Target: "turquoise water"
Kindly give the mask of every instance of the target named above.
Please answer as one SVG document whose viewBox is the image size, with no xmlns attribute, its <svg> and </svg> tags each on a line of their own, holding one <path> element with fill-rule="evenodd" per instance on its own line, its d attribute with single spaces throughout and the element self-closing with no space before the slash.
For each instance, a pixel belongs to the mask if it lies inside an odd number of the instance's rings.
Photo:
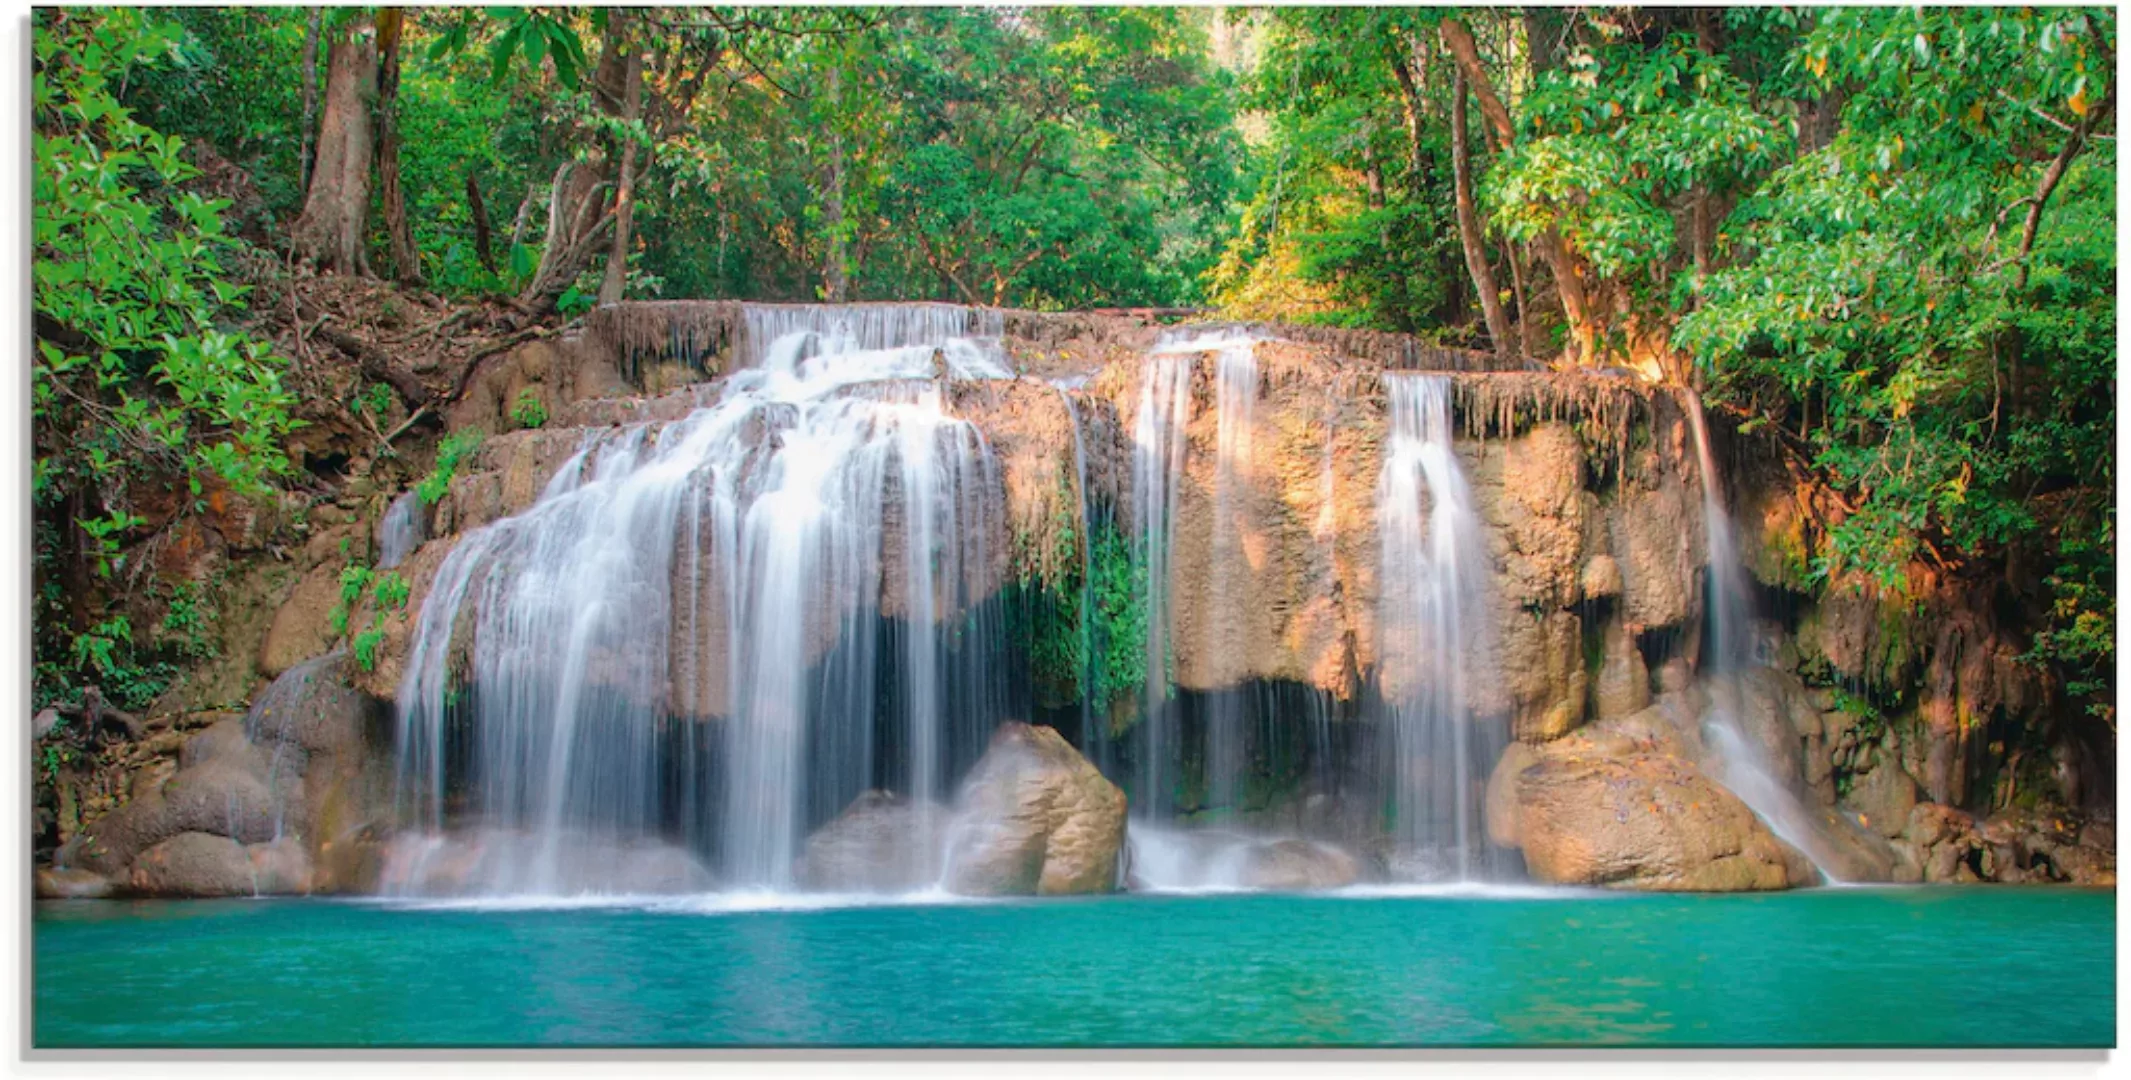
<svg viewBox="0 0 2131 1080">
<path fill-rule="evenodd" d="M 1829 890 L 1761 896 L 1314 897 L 1247 895 L 738 911 L 687 905 L 518 910 L 420 909 L 328 901 L 77 902 L 39 904 L 34 923 L 34 1041 L 38 1047 L 133 1046 L 1286 1045 L 1769 1045 L 2108 1046 L 2114 1043 L 2114 890 L 1996 888 Z"/>
</svg>

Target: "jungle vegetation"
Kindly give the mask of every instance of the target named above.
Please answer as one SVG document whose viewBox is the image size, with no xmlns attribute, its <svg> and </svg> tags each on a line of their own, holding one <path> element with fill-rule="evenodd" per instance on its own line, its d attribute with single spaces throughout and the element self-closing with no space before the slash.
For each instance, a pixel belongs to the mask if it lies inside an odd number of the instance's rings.
<svg viewBox="0 0 2131 1080">
<path fill-rule="evenodd" d="M 1899 594 L 1917 566 L 2008 578 L 2034 597 L 2032 662 L 2057 666 L 2073 693 L 2113 725 L 2115 13 L 2110 9 L 600 8 L 40 9 L 34 25 L 34 508 L 38 700 L 76 700 L 86 685 L 144 707 L 187 647 L 191 610 L 149 567 L 171 523 L 217 499 L 293 484 L 283 442 L 304 419 L 264 313 L 246 311 L 260 267 L 360 277 L 553 321 L 623 298 L 932 299 L 1036 308 L 1207 308 L 1253 317 L 1400 330 L 1551 366 L 1625 367 L 1697 387 L 1741 429 L 1767 429 L 1845 510 L 1811 569 L 1817 584 L 1855 577 Z M 141 592 L 157 592 L 171 625 L 141 625 Z"/>
</svg>

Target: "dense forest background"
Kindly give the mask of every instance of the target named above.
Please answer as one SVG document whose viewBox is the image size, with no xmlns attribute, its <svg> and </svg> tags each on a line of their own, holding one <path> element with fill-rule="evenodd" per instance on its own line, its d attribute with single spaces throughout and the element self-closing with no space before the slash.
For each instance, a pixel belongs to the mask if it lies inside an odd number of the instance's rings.
<svg viewBox="0 0 2131 1080">
<path fill-rule="evenodd" d="M 614 9 L 43 9 L 36 15 L 34 86 L 36 699 L 78 704 L 89 686 L 126 708 L 146 708 L 203 640 L 197 583 L 158 570 L 177 522 L 235 496 L 304 488 L 285 443 L 328 409 L 423 420 L 422 391 L 354 327 L 332 327 L 301 299 L 308 282 L 372 277 L 430 303 L 467 305 L 503 329 L 552 325 L 618 298 L 932 299 L 1035 308 L 1214 309 L 1233 316 L 1380 328 L 1521 356 L 1534 366 L 1606 366 L 1696 386 L 1741 430 L 1766 432 L 1839 508 L 1808 578 L 1902 593 L 1924 577 L 2002 578 L 2030 606 L 2031 653 L 2113 731 L 2115 13 L 2103 9 Z M 293 358 L 321 336 L 372 382 L 350 400 L 314 401 Z"/>
</svg>

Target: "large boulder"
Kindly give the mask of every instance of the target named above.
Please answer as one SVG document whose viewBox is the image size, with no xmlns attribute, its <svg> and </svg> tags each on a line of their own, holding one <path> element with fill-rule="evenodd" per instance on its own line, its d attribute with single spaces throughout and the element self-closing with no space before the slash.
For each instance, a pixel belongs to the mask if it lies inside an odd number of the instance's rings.
<svg viewBox="0 0 2131 1080">
<path fill-rule="evenodd" d="M 1639 753 L 1616 757 L 1542 755 L 1506 782 L 1514 784 L 1516 836 L 1532 876 L 1547 883 L 1667 891 L 1775 891 L 1815 880 L 1810 863 L 1771 834 L 1746 805 L 1682 758 L 1665 754 Z"/>
<path fill-rule="evenodd" d="M 907 892 L 935 884 L 939 881 L 947 816 L 945 808 L 928 802 L 914 803 L 884 791 L 870 790 L 857 797 L 840 816 L 811 834 L 795 866 L 794 879 L 804 888 L 827 891 Z"/>
<path fill-rule="evenodd" d="M 150 847 L 135 857 L 127 879 L 132 892 L 149 896 L 194 897 L 247 896 L 257 893 L 253 863 L 245 846 L 228 837 L 187 830 Z"/>
<path fill-rule="evenodd" d="M 1118 856 L 1125 836 L 1126 802 L 1124 794 L 1052 729 L 1015 722 L 1000 725 L 983 756 L 962 785 L 951 835 L 946 882 L 954 892 L 977 895 L 1047 895 L 1108 892 L 1118 888 Z"/>
</svg>

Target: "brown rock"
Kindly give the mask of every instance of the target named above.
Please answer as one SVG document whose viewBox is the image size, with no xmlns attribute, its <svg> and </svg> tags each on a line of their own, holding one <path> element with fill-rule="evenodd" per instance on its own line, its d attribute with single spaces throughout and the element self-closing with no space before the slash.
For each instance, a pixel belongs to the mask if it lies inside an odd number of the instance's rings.
<svg viewBox="0 0 2131 1080">
<path fill-rule="evenodd" d="M 1594 693 L 1597 716 L 1600 720 L 1631 715 L 1647 707 L 1651 699 L 1649 674 L 1641 652 L 1633 636 L 1618 620 L 1608 623 L 1604 636 L 1604 654 Z"/>
<path fill-rule="evenodd" d="M 1770 833 L 1741 801 L 1681 759 L 1654 754 L 1621 758 L 1546 757 L 1516 777 L 1520 839 L 1532 876 L 1544 882 L 1667 891 L 1739 891 L 1783 889 L 1810 880 L 1810 867 Z"/>
<path fill-rule="evenodd" d="M 1889 839 L 1901 836 L 1909 827 L 1912 812 L 1918 804 L 1920 792 L 1918 786 L 1897 761 L 1883 755 L 1877 765 L 1853 781 L 1847 803 L 1862 817 L 1864 826 Z"/>
<path fill-rule="evenodd" d="M 331 612 L 340 602 L 342 562 L 330 560 L 318 565 L 300 579 L 274 614 L 258 653 L 258 669 L 271 679 L 306 659 L 320 655 L 332 649 L 338 640 L 331 624 Z"/>
<path fill-rule="evenodd" d="M 195 831 L 182 832 L 143 851 L 133 862 L 128 878 L 131 889 L 144 895 L 162 897 L 208 897 L 257 895 L 255 869 L 246 847 L 229 838 Z"/>
<path fill-rule="evenodd" d="M 1113 891 L 1117 886 L 1118 854 L 1124 842 L 1126 797 L 1052 729 L 1013 722 L 1002 724 L 961 789 L 947 867 L 947 881 L 952 891 L 977 895 L 1049 895 Z"/>
</svg>

